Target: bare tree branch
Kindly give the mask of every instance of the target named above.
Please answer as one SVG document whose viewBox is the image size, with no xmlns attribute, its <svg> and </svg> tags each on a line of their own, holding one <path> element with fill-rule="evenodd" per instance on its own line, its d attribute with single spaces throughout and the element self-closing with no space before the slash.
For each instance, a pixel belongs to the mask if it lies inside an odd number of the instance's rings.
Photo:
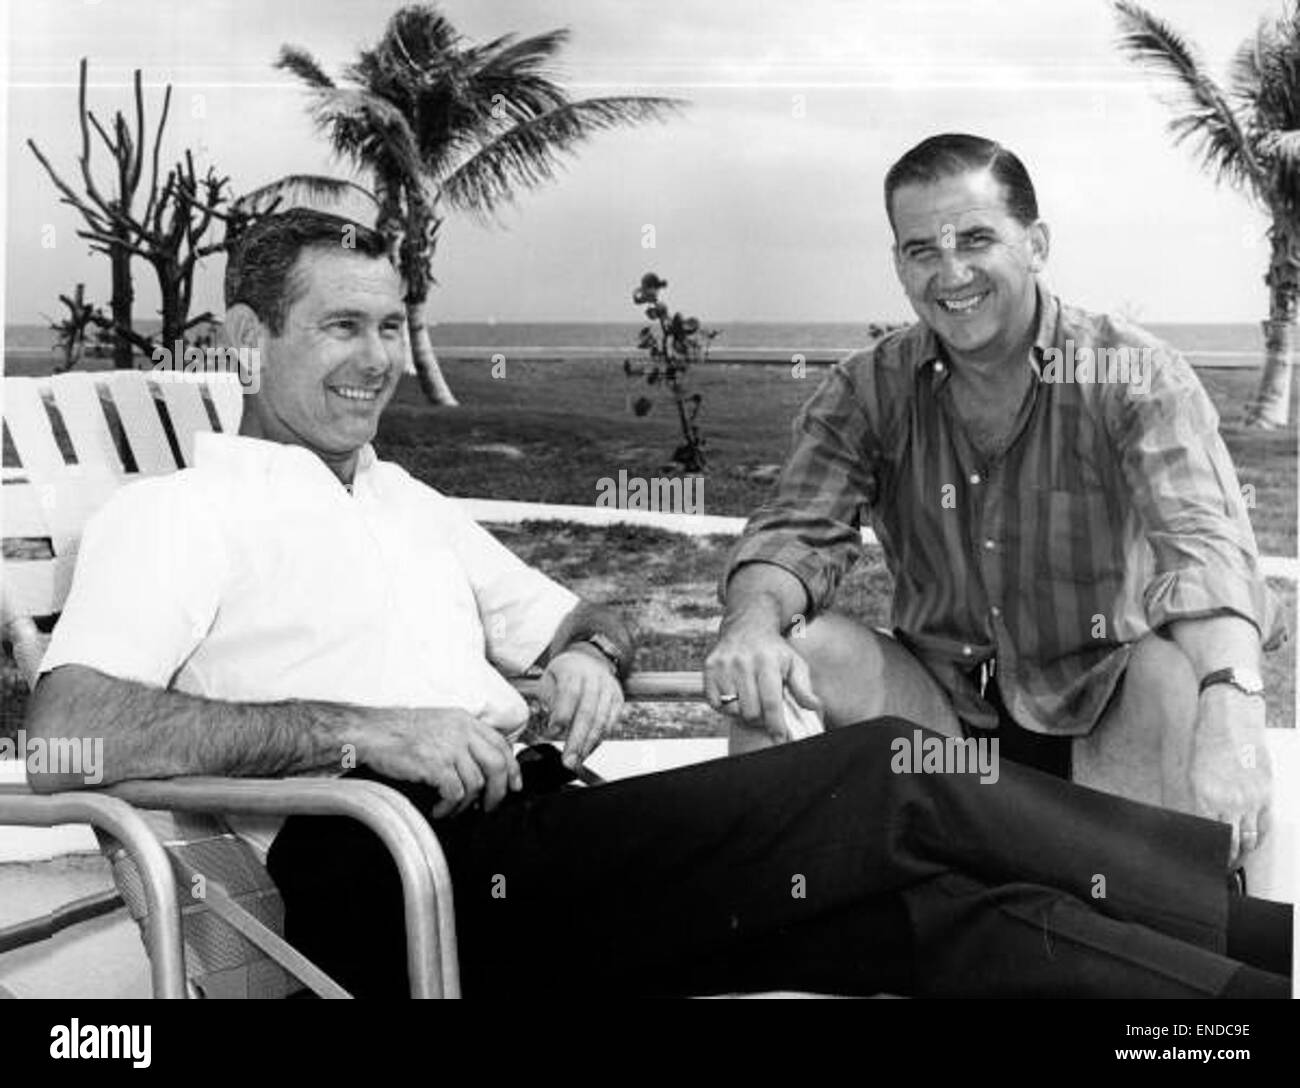
<svg viewBox="0 0 1300 1088">
<path fill-rule="evenodd" d="M 140 69 L 135 69 L 133 78 L 135 103 L 136 107 L 136 135 L 134 147 L 135 153 L 131 163 L 128 188 L 133 192 L 138 187 L 142 170 L 144 138 L 144 109 L 142 87 L 142 75 Z"/>
<path fill-rule="evenodd" d="M 150 262 L 155 258 L 152 251 L 110 232 L 100 232 L 85 230 L 77 230 L 76 236 L 98 244 L 105 247 L 102 251 L 109 253 L 116 248 L 124 249 Z"/>
<path fill-rule="evenodd" d="M 117 149 L 115 144 L 108 135 L 92 111 L 88 111 L 87 115 L 88 119 L 102 140 L 110 155 L 116 157 L 117 155 Z"/>
<path fill-rule="evenodd" d="M 95 184 L 90 169 L 90 137 L 87 123 L 88 111 L 86 105 L 87 67 L 87 59 L 83 57 L 80 62 L 80 73 L 78 98 L 80 127 L 82 139 L 82 151 L 80 161 L 82 175 L 88 197 L 107 214 L 112 215 L 109 204 L 103 198 Z"/>
<path fill-rule="evenodd" d="M 103 215 L 91 207 L 63 181 L 33 140 L 29 138 L 27 143 L 55 185 L 63 195 L 62 202 L 71 205 L 83 214 L 88 220 L 92 218 L 102 223 L 104 219 Z"/>
<path fill-rule="evenodd" d="M 143 218 L 147 223 L 151 213 L 155 196 L 158 190 L 157 186 L 160 146 L 165 124 L 169 111 L 171 95 L 171 87 L 169 83 L 165 91 L 162 110 L 153 145 L 150 194 Z"/>
<path fill-rule="evenodd" d="M 109 318 L 101 315 L 91 319 L 96 326 L 112 332 L 116 335 L 122 336 L 147 355 L 151 355 L 157 346 L 154 338 L 145 336 L 129 326 L 120 325 Z"/>
<path fill-rule="evenodd" d="M 206 323 L 215 323 L 216 319 L 214 315 L 209 311 L 208 311 L 189 319 L 184 326 L 184 330 L 187 331 L 194 326 Z"/>
</svg>

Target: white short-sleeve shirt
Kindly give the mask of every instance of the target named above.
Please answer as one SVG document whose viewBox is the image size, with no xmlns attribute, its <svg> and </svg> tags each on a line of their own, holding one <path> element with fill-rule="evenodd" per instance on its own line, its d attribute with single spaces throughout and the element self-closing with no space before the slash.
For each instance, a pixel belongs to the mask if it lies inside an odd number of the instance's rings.
<svg viewBox="0 0 1300 1088">
<path fill-rule="evenodd" d="M 204 433 L 197 436 L 195 467 L 123 487 L 91 521 L 83 536 L 71 591 L 41 666 L 42 672 L 73 663 L 146 684 L 229 701 L 318 700 L 372 706 L 459 707 L 510 734 L 527 723 L 527 706 L 501 673 L 519 673 L 536 661 L 579 598 L 515 556 L 446 497 L 363 448 L 350 494 L 317 455 L 303 448 L 232 435 Z M 230 821 L 264 855 L 280 821 L 246 818 Z"/>
</svg>

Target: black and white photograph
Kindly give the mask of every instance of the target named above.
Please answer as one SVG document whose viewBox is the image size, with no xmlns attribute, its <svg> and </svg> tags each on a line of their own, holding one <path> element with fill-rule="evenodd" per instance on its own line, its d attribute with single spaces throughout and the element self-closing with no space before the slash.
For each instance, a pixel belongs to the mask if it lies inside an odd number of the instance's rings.
<svg viewBox="0 0 1300 1088">
<path fill-rule="evenodd" d="M 1071 1045 L 1098 1068 L 1243 1064 L 1288 1052 L 1271 999 L 1294 1000 L 1300 881 L 1300 737 L 1297 732 L 1297 310 L 1300 305 L 1300 4 L 1295 0 L 314 0 L 13 0 L 3 10 L 0 592 L 0 996 L 35 1028 L 6 1042 L 22 1070 L 84 1063 L 169 1069 L 193 1018 L 143 999 L 226 1000 L 230 1025 L 333 1030 L 317 999 L 388 999 L 357 1023 L 423 1024 L 407 998 L 503 1001 L 536 1015 L 642 999 L 721 999 L 797 1001 L 811 1024 L 831 998 L 881 998 L 858 1030 L 879 1042 L 934 1021 L 925 999 L 957 999 L 955 1041 L 1019 1023 L 1008 1069 L 1064 1057 L 1034 1026 L 1081 1016 Z M 980 999 L 1041 999 L 1023 1016 Z"/>
</svg>

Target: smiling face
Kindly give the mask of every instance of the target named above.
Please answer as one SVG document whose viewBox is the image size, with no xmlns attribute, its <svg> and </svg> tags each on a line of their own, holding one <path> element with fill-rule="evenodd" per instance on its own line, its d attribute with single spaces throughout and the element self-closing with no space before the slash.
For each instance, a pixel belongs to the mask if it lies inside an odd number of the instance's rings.
<svg viewBox="0 0 1300 1088">
<path fill-rule="evenodd" d="M 274 336 L 247 306 L 234 306 L 226 322 L 241 331 L 245 342 L 255 342 L 261 354 L 260 391 L 247 399 L 242 434 L 303 446 L 318 454 L 346 483 L 351 480 L 359 449 L 374 438 L 380 415 L 391 398 L 405 366 L 405 316 L 400 278 L 388 260 L 334 249 L 312 248 L 304 250 L 294 265 L 290 283 L 298 288 L 280 335 Z"/>
<path fill-rule="evenodd" d="M 1045 265 L 1048 249 L 1047 229 L 1041 222 L 1025 226 L 1008 213 L 1001 184 L 985 169 L 939 179 L 935 183 L 905 185 L 894 191 L 891 208 L 896 241 L 894 255 L 896 272 L 918 317 L 936 333 L 957 361 L 996 362 L 1014 355 L 1031 336 L 1036 304 L 1035 275 Z"/>
</svg>

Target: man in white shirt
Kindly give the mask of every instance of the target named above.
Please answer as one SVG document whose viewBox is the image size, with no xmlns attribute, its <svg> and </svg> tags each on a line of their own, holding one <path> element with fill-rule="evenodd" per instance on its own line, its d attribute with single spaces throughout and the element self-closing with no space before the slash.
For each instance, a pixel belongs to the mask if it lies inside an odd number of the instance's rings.
<svg viewBox="0 0 1300 1088">
<path fill-rule="evenodd" d="M 892 774 L 891 744 L 920 731 L 901 720 L 599 788 L 520 794 L 524 779 L 509 740 L 525 725 L 526 708 L 500 674 L 540 664 L 553 724 L 566 732 L 564 761 L 576 768 L 617 719 L 633 647 L 629 628 L 615 612 L 583 601 L 515 558 L 441 495 L 376 457 L 368 445 L 404 368 L 402 286 L 377 233 L 322 213 L 295 211 L 258 222 L 230 255 L 226 327 L 234 345 L 260 353 L 260 390 L 247 398 L 239 436 L 206 436 L 193 469 L 124 487 L 86 529 L 74 583 L 28 709 L 31 735 L 103 738 L 103 782 L 191 774 L 359 773 L 389 781 L 434 820 L 453 875 L 463 991 L 681 993 L 796 987 L 846 993 L 1280 994 L 1284 979 L 1233 959 L 1232 913 L 1220 875 L 1226 828 L 1129 802 L 1094 805 L 1075 788 L 1008 765 L 987 793 L 972 776 Z M 376 839 L 351 821 L 305 817 L 239 828 L 261 852 L 286 902 L 286 936 L 359 996 L 405 993 L 401 892 L 393 865 Z M 73 777 L 34 776 L 40 791 L 82 786 Z M 1094 874 L 1107 874 L 1107 899 L 1088 902 Z M 1278 973 L 1274 953 L 1252 962 Z M 1045 925 L 1062 939 L 1043 950 Z M 1161 851 L 1135 849 L 1145 834 Z"/>
<path fill-rule="evenodd" d="M 447 499 L 376 456 L 368 443 L 403 371 L 405 318 L 396 271 L 377 253 L 344 248 L 343 225 L 299 215 L 303 234 L 317 242 L 299 267 L 286 266 L 282 251 L 298 242 L 292 229 L 260 237 L 268 253 L 245 260 L 225 324 L 234 344 L 261 352 L 260 391 L 247 397 L 239 436 L 200 435 L 194 468 L 123 487 L 86 529 L 71 593 L 42 666 L 41 698 L 94 709 L 93 724 L 105 738 L 106 780 L 200 773 L 266 774 L 331 771 L 362 763 L 398 778 L 427 781 L 443 794 L 438 816 L 480 799 L 489 810 L 521 782 L 509 741 L 527 722 L 527 707 L 499 671 L 519 674 L 547 655 L 544 683 L 556 727 L 570 728 L 566 754 L 571 763 L 586 756 L 620 712 L 622 698 L 613 663 L 588 638 L 630 658 L 631 637 L 621 617 L 579 599 L 518 559 Z M 237 826 L 265 857 L 276 824 L 243 820 Z M 264 324 L 256 315 L 268 293 L 284 295 Z"/>
</svg>

